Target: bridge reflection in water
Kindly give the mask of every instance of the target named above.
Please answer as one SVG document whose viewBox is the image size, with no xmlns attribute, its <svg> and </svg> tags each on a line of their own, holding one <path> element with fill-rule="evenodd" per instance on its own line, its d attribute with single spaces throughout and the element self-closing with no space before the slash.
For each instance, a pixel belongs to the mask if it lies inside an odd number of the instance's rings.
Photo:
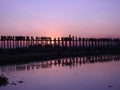
<svg viewBox="0 0 120 90">
<path fill-rule="evenodd" d="M 42 69 L 54 67 L 69 67 L 71 68 L 86 64 L 100 63 L 116 61 L 120 61 L 120 55 L 102 55 L 98 56 L 94 56 L 78 57 L 74 57 L 70 58 L 72 57 L 60 59 L 54 60 L 43 61 L 39 62 L 35 62 L 24 64 L 12 65 L 4 66 L 0 66 L 0 71 L 1 73 L 15 71 L 27 70 Z"/>
</svg>

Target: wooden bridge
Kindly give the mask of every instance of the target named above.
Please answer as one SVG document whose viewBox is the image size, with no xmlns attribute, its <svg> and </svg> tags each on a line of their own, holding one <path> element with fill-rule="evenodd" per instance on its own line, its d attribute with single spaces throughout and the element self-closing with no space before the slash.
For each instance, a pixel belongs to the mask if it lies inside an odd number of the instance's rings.
<svg viewBox="0 0 120 90">
<path fill-rule="evenodd" d="M 22 48 L 37 47 L 42 47 L 40 48 L 45 47 L 74 47 L 81 48 L 88 47 L 86 48 L 97 47 L 119 47 L 120 45 L 120 39 L 116 38 L 83 38 L 75 36 L 68 35 L 70 36 L 66 37 L 60 37 L 52 39 L 51 37 L 41 37 L 25 36 L 1 36 L 0 39 L 0 48 L 3 49 L 11 49 Z"/>
</svg>

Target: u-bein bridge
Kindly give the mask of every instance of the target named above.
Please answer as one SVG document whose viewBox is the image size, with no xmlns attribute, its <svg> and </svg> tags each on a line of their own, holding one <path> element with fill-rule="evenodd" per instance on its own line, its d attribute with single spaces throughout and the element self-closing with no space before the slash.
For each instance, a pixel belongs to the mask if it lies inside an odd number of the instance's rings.
<svg viewBox="0 0 120 90">
<path fill-rule="evenodd" d="M 67 48 L 75 47 L 80 49 L 81 48 L 91 48 L 95 47 L 96 48 L 103 47 L 101 48 L 106 47 L 118 47 L 119 49 L 120 45 L 120 39 L 116 38 L 117 39 L 107 38 L 82 38 L 74 36 L 69 35 L 68 37 L 60 37 L 52 39 L 51 37 L 35 37 L 29 36 L 31 37 L 27 36 L 1 36 L 0 39 L 0 48 L 3 49 L 10 49 L 23 48 L 38 47 L 42 48 L 45 47 L 67 47 L 65 48 L 69 47 Z"/>
</svg>

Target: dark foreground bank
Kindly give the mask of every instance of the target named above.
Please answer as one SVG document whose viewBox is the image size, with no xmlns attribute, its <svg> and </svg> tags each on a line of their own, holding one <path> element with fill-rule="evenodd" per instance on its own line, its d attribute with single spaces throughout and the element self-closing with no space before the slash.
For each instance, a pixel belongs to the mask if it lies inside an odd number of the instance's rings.
<svg viewBox="0 0 120 90">
<path fill-rule="evenodd" d="M 35 61 L 42 61 L 54 59 L 60 58 L 71 57 L 85 56 L 98 55 L 103 55 L 112 54 L 110 55 L 116 54 L 120 54 L 120 51 L 118 50 L 104 50 L 106 51 L 102 50 L 104 51 L 99 50 L 91 51 L 87 51 L 81 50 L 83 51 L 70 51 L 72 52 L 68 51 L 64 51 L 60 52 L 61 51 L 53 52 L 37 52 L 33 53 L 35 52 L 19 53 L 13 54 L 9 53 L 1 54 L 0 57 L 0 65 L 10 64 L 14 64 L 19 63 L 17 64 L 21 63 L 25 63 Z"/>
</svg>

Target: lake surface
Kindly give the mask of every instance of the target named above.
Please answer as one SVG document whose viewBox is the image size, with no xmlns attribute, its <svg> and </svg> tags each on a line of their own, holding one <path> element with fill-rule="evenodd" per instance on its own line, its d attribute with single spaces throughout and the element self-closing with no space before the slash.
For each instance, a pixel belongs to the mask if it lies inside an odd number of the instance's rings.
<svg viewBox="0 0 120 90">
<path fill-rule="evenodd" d="M 81 57 L 69 58 L 65 58 L 53 60 L 38 62 L 27 63 L 25 64 L 0 66 L 0 74 L 4 74 L 5 76 L 9 78 L 9 80 L 10 84 L 0 87 L 0 90 L 120 90 L 120 56 L 118 55 L 102 55 L 100 56 L 93 56 Z M 19 82 L 19 81 L 24 81 L 20 83 Z"/>
</svg>

